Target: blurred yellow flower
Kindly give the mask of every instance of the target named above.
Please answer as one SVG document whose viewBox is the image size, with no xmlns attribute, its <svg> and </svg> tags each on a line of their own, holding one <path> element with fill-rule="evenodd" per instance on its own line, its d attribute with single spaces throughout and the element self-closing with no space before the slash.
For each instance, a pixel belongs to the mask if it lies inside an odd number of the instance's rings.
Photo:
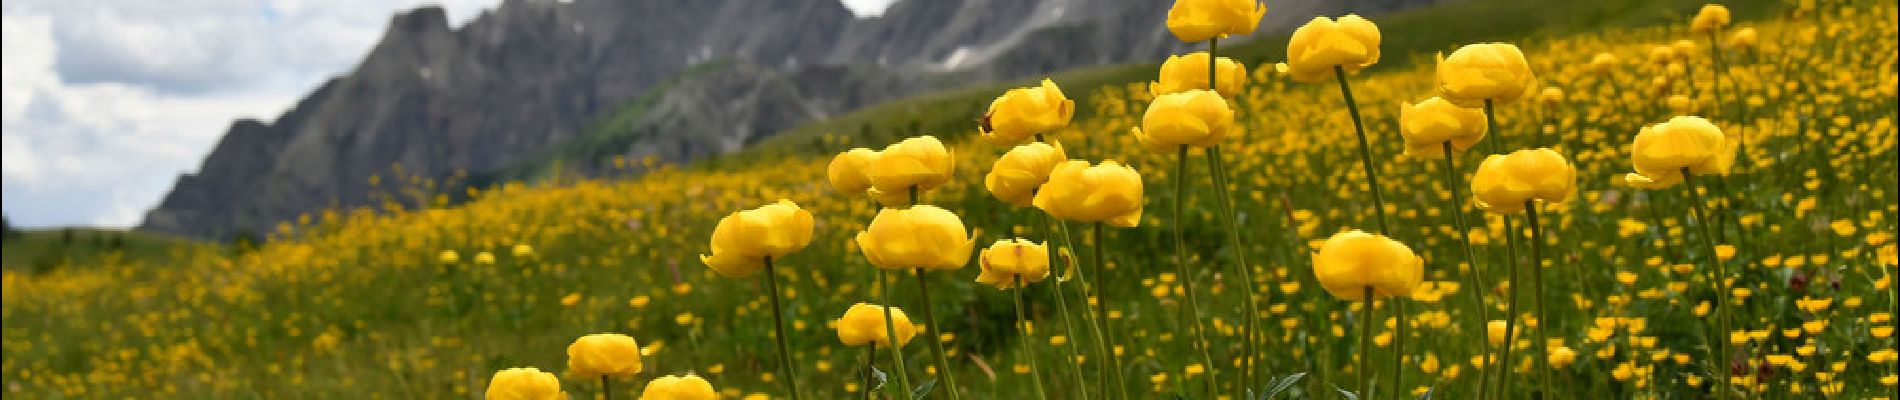
<svg viewBox="0 0 1900 400">
<path fill-rule="evenodd" d="M 930 269 L 958 269 L 966 264 L 974 248 L 975 232 L 966 233 L 962 220 L 950 211 L 931 205 L 917 205 L 904 209 L 887 208 L 880 211 L 865 230 L 856 235 L 855 241 L 868 261 L 875 266 L 887 269 L 925 268 Z"/>
<path fill-rule="evenodd" d="M 1480 43 L 1466 45 L 1456 50 L 1449 56 L 1440 56 L 1437 64 L 1436 77 L 1441 96 L 1447 100 L 1464 107 L 1473 108 L 1482 107 L 1487 99 L 1498 105 L 1511 103 L 1525 96 L 1538 85 L 1537 79 L 1520 49 L 1515 45 L 1504 43 Z"/>
<path fill-rule="evenodd" d="M 1399 115 L 1399 132 L 1405 143 L 1405 155 L 1424 158 L 1435 158 L 1443 155 L 1443 143 L 1450 142 L 1456 151 L 1467 150 L 1481 140 L 1487 132 L 1487 123 L 1482 110 L 1458 106 L 1438 97 L 1433 97 L 1415 104 L 1402 104 Z"/>
<path fill-rule="evenodd" d="M 682 376 L 669 375 L 657 378 L 647 383 L 639 400 L 715 400 L 719 398 L 713 387 L 704 379 L 696 375 L 690 374 Z"/>
<path fill-rule="evenodd" d="M 460 261 L 459 253 L 453 250 L 444 250 L 438 254 L 437 261 L 443 264 L 454 264 Z"/>
<path fill-rule="evenodd" d="M 1038 282 L 1049 276 L 1050 262 L 1047 246 L 1020 238 L 999 240 L 981 252 L 979 256 L 979 264 L 981 271 L 976 282 L 995 286 L 1000 289 L 1007 289 L 1015 287 L 1018 277 L 1025 284 Z"/>
<path fill-rule="evenodd" d="M 868 173 L 873 187 L 884 193 L 902 193 L 914 189 L 920 192 L 934 189 L 949 181 L 955 164 L 951 152 L 935 136 L 920 136 L 906 139 L 888 146 L 873 162 Z"/>
<path fill-rule="evenodd" d="M 853 148 L 837 155 L 829 162 L 827 173 L 828 179 L 833 188 L 839 192 L 848 196 L 861 194 L 871 187 L 868 170 L 880 154 L 876 151 L 866 148 Z"/>
<path fill-rule="evenodd" d="M 1577 354 L 1573 349 L 1563 346 L 1550 349 L 1548 361 L 1550 365 L 1554 368 L 1562 369 L 1568 366 L 1574 362 Z"/>
<path fill-rule="evenodd" d="M 1486 329 L 1486 337 L 1489 344 L 1494 346 L 1503 344 L 1506 340 L 1507 321 L 1499 320 L 1492 320 L 1487 322 Z"/>
<path fill-rule="evenodd" d="M 1333 77 L 1336 67 L 1341 67 L 1348 72 L 1357 72 L 1379 61 L 1381 36 L 1378 27 L 1369 20 L 1353 14 L 1348 14 L 1336 20 L 1322 16 L 1318 16 L 1295 30 L 1287 46 L 1287 64 L 1294 79 L 1305 82 L 1314 82 Z"/>
<path fill-rule="evenodd" d="M 1040 86 L 1033 87 L 1013 88 L 993 100 L 979 124 L 980 133 L 991 142 L 1000 145 L 1014 145 L 1030 139 L 1035 135 L 1053 131 L 1068 125 L 1074 114 L 1074 102 L 1065 96 L 1059 87 L 1050 79 L 1042 79 Z"/>
<path fill-rule="evenodd" d="M 512 368 L 499 371 L 492 376 L 484 395 L 486 400 L 565 400 L 567 396 L 561 389 L 558 379 L 552 374 L 530 367 L 526 368 Z"/>
<path fill-rule="evenodd" d="M 1032 203 L 1034 195 L 1038 188 L 1048 181 L 1050 174 L 1056 165 L 1068 159 L 1060 144 L 1036 142 L 1016 146 L 995 161 L 984 180 L 985 188 L 1000 201 L 1019 206 L 1027 206 Z"/>
<path fill-rule="evenodd" d="M 1617 56 L 1612 53 L 1605 52 L 1595 54 L 1587 67 L 1592 74 L 1604 74 L 1609 72 L 1615 68 L 1619 61 Z"/>
<path fill-rule="evenodd" d="M 569 345 L 567 349 L 569 372 L 581 378 L 597 378 L 603 376 L 619 378 L 628 378 L 640 372 L 643 368 L 639 346 L 633 337 L 621 334 L 602 333 L 582 336 Z"/>
<path fill-rule="evenodd" d="M 1731 20 L 1731 15 L 1729 10 L 1725 6 L 1718 4 L 1708 4 L 1703 6 L 1700 10 L 1693 18 L 1691 22 L 1691 31 L 1697 33 L 1706 33 L 1718 30 L 1730 24 Z"/>
<path fill-rule="evenodd" d="M 1512 213 L 1524 211 L 1525 202 L 1535 199 L 1551 203 L 1561 203 L 1567 200 L 1576 189 L 1576 169 L 1564 156 L 1548 148 L 1518 150 L 1508 155 L 1489 155 L 1471 178 L 1473 198 L 1479 207 L 1497 213 Z"/>
<path fill-rule="evenodd" d="M 884 314 L 885 307 L 866 303 L 857 303 L 850 307 L 842 318 L 837 321 L 836 328 L 840 341 L 849 346 L 860 346 L 874 342 L 881 347 L 891 347 Z M 896 330 L 898 347 L 908 343 L 917 333 L 917 328 L 900 308 L 892 307 L 890 311 L 892 324 L 891 328 Z"/>
<path fill-rule="evenodd" d="M 1337 298 L 1351 301 L 1366 300 L 1364 290 L 1371 288 L 1375 297 L 1408 296 L 1423 280 L 1422 260 L 1410 248 L 1399 242 L 1386 237 L 1356 230 L 1337 233 L 1327 240 L 1313 257 L 1313 268 L 1317 278 L 1325 290 Z"/>
<path fill-rule="evenodd" d="M 1073 160 L 1058 164 L 1052 172 L 1048 183 L 1044 184 L 1036 194 L 1033 203 L 1036 207 L 1059 219 L 1084 222 L 1105 222 L 1116 227 L 1133 227 L 1138 225 L 1143 207 L 1143 187 L 1140 174 L 1133 169 L 1110 159 L 1092 167 L 1087 161 Z"/>
<path fill-rule="evenodd" d="M 1740 48 L 1745 49 L 1758 47 L 1759 41 L 1759 34 L 1755 28 L 1751 27 L 1744 27 L 1733 32 L 1726 41 L 1727 45 L 1732 48 Z"/>
<path fill-rule="evenodd" d="M 1209 54 L 1203 51 L 1182 55 L 1172 55 L 1161 65 L 1157 80 L 1150 83 L 1149 88 L 1151 95 L 1156 97 L 1193 90 L 1208 90 L 1209 68 L 1208 64 Z M 1217 57 L 1215 63 L 1214 75 L 1218 80 L 1218 86 L 1212 89 L 1219 93 L 1222 97 L 1233 98 L 1240 95 L 1247 84 L 1248 76 L 1246 68 L 1240 63 L 1228 57 Z"/>
<path fill-rule="evenodd" d="M 1167 28 L 1183 42 L 1199 42 L 1229 35 L 1246 35 L 1254 32 L 1267 10 L 1265 4 L 1256 0 L 1177 0 L 1170 9 L 1166 21 Z"/>
<path fill-rule="evenodd" d="M 714 229 L 711 240 L 712 255 L 701 255 L 701 261 L 723 276 L 734 278 L 748 276 L 762 267 L 764 257 L 780 257 L 803 248 L 811 241 L 814 222 L 813 215 L 788 199 L 750 210 L 739 211 L 722 218 Z"/>
</svg>

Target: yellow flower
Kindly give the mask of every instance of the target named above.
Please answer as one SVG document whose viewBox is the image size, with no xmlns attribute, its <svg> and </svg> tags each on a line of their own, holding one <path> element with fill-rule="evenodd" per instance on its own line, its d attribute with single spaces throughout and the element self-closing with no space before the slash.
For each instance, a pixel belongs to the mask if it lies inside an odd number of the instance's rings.
<svg viewBox="0 0 1900 400">
<path fill-rule="evenodd" d="M 1696 33 L 1703 34 L 1720 29 L 1728 25 L 1731 21 L 1731 15 L 1729 10 L 1725 6 L 1718 4 L 1708 4 L 1703 6 L 1700 10 L 1693 18 L 1691 22 L 1691 30 Z"/>
<path fill-rule="evenodd" d="M 789 200 L 781 201 L 754 209 L 736 212 L 723 218 L 714 229 L 711 240 L 712 255 L 701 255 L 701 261 L 723 276 L 732 277 L 744 277 L 763 267 L 763 258 L 768 257 L 780 257 L 805 247 L 811 240 L 814 223 L 813 216 Z"/>
<path fill-rule="evenodd" d="M 1068 159 L 1061 145 L 1036 142 L 1017 146 L 1006 153 L 994 163 L 984 182 L 988 191 L 1000 201 L 1019 206 L 1027 206 L 1032 202 L 1035 191 L 1047 181 L 1051 172 L 1057 164 Z"/>
<path fill-rule="evenodd" d="M 453 250 L 444 250 L 438 254 L 438 262 L 445 264 L 456 264 L 460 261 L 459 253 Z"/>
<path fill-rule="evenodd" d="M 496 258 L 492 253 L 485 251 L 476 253 L 472 260 L 476 265 L 491 265 L 496 262 Z"/>
<path fill-rule="evenodd" d="M 1236 130 L 1234 119 L 1235 112 L 1224 98 L 1214 91 L 1202 90 L 1191 90 L 1158 96 L 1149 106 L 1143 117 L 1141 127 L 1133 129 L 1133 134 L 1148 148 L 1165 154 L 1174 152 L 1181 146 L 1207 147 L 1219 144 L 1231 131 Z"/>
<path fill-rule="evenodd" d="M 1154 97 L 1193 90 L 1208 90 L 1209 69 L 1208 64 L 1209 56 L 1207 52 L 1196 52 L 1185 55 L 1172 55 L 1161 65 L 1157 81 L 1151 82 L 1149 86 L 1150 92 Z M 1215 73 L 1219 85 L 1213 89 L 1222 96 L 1232 98 L 1240 95 L 1248 80 L 1247 69 L 1240 63 L 1228 57 L 1217 57 L 1215 63 Z"/>
<path fill-rule="evenodd" d="M 906 139 L 889 146 L 877 157 L 868 173 L 874 188 L 886 193 L 904 192 L 914 188 L 920 192 L 936 188 L 947 182 L 951 177 L 954 165 L 951 153 L 938 139 L 932 136 L 920 136 Z"/>
<path fill-rule="evenodd" d="M 1039 134 L 1056 130 L 1069 124 L 1074 113 L 1074 102 L 1065 96 L 1061 90 L 1052 80 L 1042 79 L 1040 86 L 1016 88 L 1007 91 L 992 102 L 978 126 L 984 137 L 993 143 L 1004 145 L 1018 144 Z"/>
<path fill-rule="evenodd" d="M 857 303 L 849 308 L 843 317 L 837 321 L 836 327 L 840 340 L 847 346 L 859 346 L 875 342 L 879 347 L 890 348 L 890 343 L 884 313 L 884 307 L 865 303 Z M 917 334 L 917 328 L 900 308 L 891 307 L 891 328 L 896 330 L 898 347 L 908 343 Z"/>
<path fill-rule="evenodd" d="M 669 375 L 657 378 L 649 382 L 641 394 L 640 400 L 715 400 L 719 398 L 713 387 L 705 380 L 696 375 L 689 374 L 684 376 Z"/>
<path fill-rule="evenodd" d="M 1695 41 L 1687 39 L 1680 39 L 1670 44 L 1677 56 L 1685 59 L 1697 53 L 1698 44 Z"/>
<path fill-rule="evenodd" d="M 1727 41 L 1728 46 L 1734 48 L 1752 48 L 1757 46 L 1759 42 L 1759 35 L 1754 27 L 1746 27 L 1738 30 L 1731 34 Z"/>
<path fill-rule="evenodd" d="M 511 255 L 516 258 L 526 258 L 534 255 L 534 248 L 527 244 L 517 244 L 511 248 Z"/>
<path fill-rule="evenodd" d="M 1323 288 L 1337 298 L 1351 301 L 1366 300 L 1364 290 L 1370 287 L 1376 296 L 1407 296 L 1422 282 L 1422 260 L 1402 243 L 1380 235 L 1376 235 L 1357 230 L 1352 230 L 1336 234 L 1327 240 L 1313 257 L 1313 269 Z"/>
<path fill-rule="evenodd" d="M 1554 105 L 1562 103 L 1565 99 L 1565 94 L 1562 89 L 1552 86 L 1554 87 L 1545 87 L 1539 94 L 1537 98 L 1538 102 L 1547 105 Z"/>
<path fill-rule="evenodd" d="M 1649 62 L 1658 65 L 1667 65 L 1673 63 L 1678 56 L 1676 49 L 1667 45 L 1657 45 L 1651 47 L 1649 58 Z"/>
<path fill-rule="evenodd" d="M 1415 104 L 1405 104 L 1401 106 L 1399 116 L 1399 132 L 1405 141 L 1405 155 L 1424 158 L 1435 158 L 1443 154 L 1443 143 L 1450 142 L 1457 151 L 1465 151 L 1482 140 L 1488 130 L 1483 110 L 1460 107 L 1441 98 L 1434 97 Z"/>
<path fill-rule="evenodd" d="M 975 232 L 966 234 L 964 226 L 959 217 L 950 211 L 932 205 L 919 205 L 904 209 L 887 208 L 880 211 L 867 228 L 856 236 L 856 242 L 867 260 L 875 266 L 888 269 L 922 268 L 937 269 L 956 269 L 964 266 L 974 248 Z"/>
<path fill-rule="evenodd" d="M 1687 167 L 1690 173 L 1726 175 L 1732 163 L 1736 144 L 1729 140 L 1720 129 L 1706 119 L 1690 116 L 1678 116 L 1664 123 L 1643 127 L 1636 136 L 1632 145 L 1631 157 L 1635 172 L 1625 176 L 1625 182 L 1638 188 L 1662 188 L 1672 186 L 1683 179 L 1682 169 Z"/>
<path fill-rule="evenodd" d="M 1562 369 L 1574 362 L 1577 354 L 1573 349 L 1563 346 L 1551 348 L 1548 361 L 1552 367 Z"/>
<path fill-rule="evenodd" d="M 1502 320 L 1492 320 L 1487 322 L 1486 329 L 1486 334 L 1487 342 L 1494 346 L 1503 344 L 1506 340 L 1507 322 Z"/>
<path fill-rule="evenodd" d="M 864 193 L 871 185 L 867 171 L 878 157 L 879 152 L 866 148 L 853 148 L 835 156 L 828 165 L 828 179 L 833 188 L 840 193 L 848 195 L 856 195 Z"/>
<path fill-rule="evenodd" d="M 1479 43 L 1462 46 L 1449 56 L 1439 56 L 1436 72 L 1437 83 L 1442 97 L 1458 105 L 1470 108 L 1482 107 L 1486 99 L 1500 105 L 1515 102 L 1537 86 L 1537 80 L 1520 49 L 1515 45 L 1503 43 Z"/>
<path fill-rule="evenodd" d="M 1595 74 L 1603 74 L 1607 73 L 1617 65 L 1619 61 L 1617 57 L 1613 54 L 1608 52 L 1603 52 L 1595 55 L 1587 66 L 1588 70 Z"/>
<path fill-rule="evenodd" d="M 982 270 L 976 281 L 1003 289 L 1014 288 L 1018 277 L 1023 284 L 1038 282 L 1049 276 L 1050 258 L 1045 245 L 1018 238 L 997 241 L 979 254 L 979 265 Z"/>
<path fill-rule="evenodd" d="M 562 391 L 558 380 L 553 374 L 544 372 L 532 367 L 526 368 L 511 368 L 496 372 L 492 377 L 486 389 L 484 398 L 488 400 L 566 400 L 566 394 Z"/>
<path fill-rule="evenodd" d="M 1133 227 L 1138 225 L 1143 207 L 1143 188 L 1140 173 L 1111 159 L 1093 167 L 1087 161 L 1073 160 L 1058 164 L 1051 173 L 1049 181 L 1036 194 L 1032 204 L 1057 219 L 1085 222 L 1104 222 L 1119 227 Z"/>
<path fill-rule="evenodd" d="M 1168 13 L 1166 24 L 1170 31 L 1184 42 L 1199 42 L 1227 35 L 1247 35 L 1254 31 L 1267 11 L 1265 4 L 1254 0 L 1177 0 Z"/>
<path fill-rule="evenodd" d="M 889 191 L 891 192 L 881 191 L 876 188 L 867 189 L 865 194 L 872 199 L 882 207 L 895 208 L 907 207 L 911 205 L 910 192 L 907 190 Z"/>
<path fill-rule="evenodd" d="M 1379 61 L 1381 36 L 1377 26 L 1370 21 L 1356 15 L 1350 14 L 1335 20 L 1321 16 L 1315 18 L 1294 31 L 1287 47 L 1288 58 L 1286 62 L 1294 79 L 1306 82 L 1313 82 L 1333 77 L 1335 67 L 1342 67 L 1349 72 L 1357 72 Z"/>
<path fill-rule="evenodd" d="M 569 345 L 567 349 L 569 372 L 581 378 L 597 378 L 603 376 L 622 378 L 628 378 L 641 371 L 643 367 L 641 359 L 640 348 L 634 338 L 622 334 L 602 333 L 582 336 Z"/>
<path fill-rule="evenodd" d="M 1548 148 L 1518 150 L 1508 155 L 1490 155 L 1482 163 L 1471 179 L 1473 198 L 1479 207 L 1498 213 L 1513 213 L 1523 211 L 1525 202 L 1535 199 L 1551 203 L 1560 203 L 1566 201 L 1576 189 L 1576 171 L 1574 166 L 1560 154 Z"/>
</svg>

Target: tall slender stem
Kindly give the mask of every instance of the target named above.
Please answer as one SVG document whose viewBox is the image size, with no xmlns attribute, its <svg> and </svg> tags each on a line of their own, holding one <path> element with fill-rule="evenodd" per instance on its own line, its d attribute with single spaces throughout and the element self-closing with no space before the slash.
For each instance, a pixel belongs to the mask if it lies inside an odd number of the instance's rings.
<svg viewBox="0 0 1900 400">
<path fill-rule="evenodd" d="M 1077 347 L 1077 334 L 1078 330 L 1073 322 L 1067 302 L 1067 295 L 1062 289 L 1062 276 L 1061 271 L 1052 271 L 1052 277 L 1048 279 L 1052 293 L 1065 328 L 1064 334 L 1068 336 L 1065 346 L 1068 351 L 1068 360 L 1062 364 L 1069 365 L 1075 384 L 1075 393 L 1081 398 L 1085 400 L 1089 398 L 1084 376 L 1078 361 L 1080 352 Z M 1047 238 L 1053 236 L 1049 232 L 1050 217 L 1045 213 L 1037 213 L 1042 222 L 1038 226 L 1039 236 Z M 1058 248 L 1056 259 L 1066 259 L 1061 256 L 1062 252 Z M 1071 263 L 1067 268 L 1077 268 Z"/>
<path fill-rule="evenodd" d="M 862 398 L 866 400 L 870 400 L 874 398 L 873 389 L 875 365 L 877 353 L 877 345 L 875 341 L 865 348 L 867 348 L 866 358 L 861 373 L 862 377 L 861 390 L 863 394 Z"/>
<path fill-rule="evenodd" d="M 1357 394 L 1361 399 L 1371 399 L 1370 390 L 1371 364 L 1372 332 L 1374 297 L 1375 293 L 1371 286 L 1366 286 L 1363 290 L 1362 306 L 1359 323 L 1358 365 L 1357 370 L 1359 379 L 1358 383 Z"/>
<path fill-rule="evenodd" d="M 1684 176 L 1686 189 L 1689 193 L 1695 219 L 1700 230 L 1706 256 L 1713 268 L 1716 275 L 1713 280 L 1718 288 L 1715 296 L 1717 332 L 1710 333 L 1709 338 L 1711 351 L 1716 353 L 1716 369 L 1720 379 L 1715 386 L 1717 393 L 1717 398 L 1725 400 L 1730 398 L 1730 368 L 1727 336 L 1730 331 L 1727 297 L 1730 296 L 1726 281 L 1729 275 L 1725 263 L 1716 254 L 1715 240 L 1705 203 L 1698 190 L 1692 173 L 1685 167 L 1680 171 Z"/>
<path fill-rule="evenodd" d="M 773 260 L 769 256 L 764 258 L 764 279 L 769 290 L 774 320 L 775 337 L 778 349 L 780 361 L 780 368 L 789 391 L 789 397 L 797 400 L 800 396 L 797 384 L 799 379 L 796 374 L 794 362 L 791 355 L 786 332 L 783 313 Z"/>
<path fill-rule="evenodd" d="M 1241 384 L 1237 391 L 1242 395 L 1235 398 L 1242 398 L 1248 390 L 1253 389 L 1254 358 L 1259 356 L 1256 352 L 1256 336 L 1262 336 L 1259 329 L 1258 299 L 1250 265 L 1246 260 L 1247 249 L 1241 236 L 1230 193 L 1227 188 L 1228 176 L 1219 146 L 1208 147 L 1207 156 L 1214 179 L 1221 218 L 1230 244 L 1245 298 L 1242 311 L 1246 314 L 1242 320 L 1243 324 L 1241 328 L 1243 339 L 1241 366 Z"/>
<path fill-rule="evenodd" d="M 1020 275 L 1014 277 L 1015 289 L 1011 291 L 1013 293 L 1017 323 L 1017 328 L 1021 337 L 1022 355 L 1029 365 L 1033 384 L 1037 398 L 1046 400 L 1048 397 L 1044 389 L 1039 370 L 1037 367 L 1033 349 L 1034 342 L 1033 337 L 1029 330 L 1029 321 L 1025 318 L 1022 292 L 1026 289 Z"/>
<path fill-rule="evenodd" d="M 1516 246 L 1517 236 L 1521 233 L 1516 230 L 1512 218 L 1508 215 L 1502 215 L 1505 230 L 1507 262 L 1505 264 L 1509 270 L 1507 281 L 1508 288 L 1505 295 L 1507 299 L 1506 314 L 1503 319 L 1506 323 L 1504 339 L 1497 366 L 1498 371 L 1498 386 L 1497 395 L 1503 398 L 1511 398 L 1508 392 L 1511 383 L 1510 377 L 1512 360 L 1511 355 L 1514 345 L 1515 337 L 1519 282 L 1518 275 Z"/>
<path fill-rule="evenodd" d="M 1399 400 L 1401 395 L 1400 391 L 1403 387 L 1403 380 L 1406 363 L 1405 362 L 1406 354 L 1404 350 L 1404 346 L 1408 332 L 1409 325 L 1406 314 L 1404 296 L 1393 296 L 1391 300 L 1391 310 L 1396 322 L 1395 327 L 1396 332 L 1393 342 L 1393 373 L 1391 395 L 1392 400 Z"/>
<path fill-rule="evenodd" d="M 955 400 L 961 398 L 950 367 L 947 355 L 942 344 L 941 335 L 937 320 L 934 315 L 926 272 L 924 268 L 915 268 L 915 272 L 922 302 L 922 312 L 925 318 L 928 337 L 936 362 L 938 371 L 950 399 Z"/>
<path fill-rule="evenodd" d="M 604 400 L 612 400 L 613 396 L 609 376 L 605 375 L 600 376 L 602 396 Z"/>
<path fill-rule="evenodd" d="M 1531 291 L 1536 309 L 1538 325 L 1536 329 L 1538 342 L 1533 345 L 1537 352 L 1538 366 L 1542 373 L 1541 390 L 1544 398 L 1551 398 L 1557 393 L 1551 390 L 1552 375 L 1548 351 L 1549 341 L 1548 332 L 1551 328 L 1549 324 L 1551 315 L 1545 306 L 1545 292 L 1542 275 L 1542 260 L 1544 241 L 1536 200 L 1526 200 L 1527 222 L 1531 231 L 1531 256 L 1529 268 L 1532 276 L 1532 286 Z"/>
<path fill-rule="evenodd" d="M 880 269 L 878 282 L 881 287 L 881 295 L 883 299 L 884 322 L 886 329 L 886 337 L 891 349 L 891 354 L 900 386 L 899 391 L 906 400 L 913 399 L 912 387 L 909 380 L 902 349 L 902 345 L 898 340 L 899 336 L 895 328 L 892 309 L 896 307 L 891 299 L 893 290 L 892 285 L 896 278 L 889 276 L 893 271 Z"/>
<path fill-rule="evenodd" d="M 1485 98 L 1483 108 L 1486 119 L 1488 136 L 1487 141 L 1492 153 L 1499 154 L 1503 154 L 1504 139 L 1502 134 L 1499 130 L 1498 124 L 1495 115 L 1495 109 L 1493 100 Z"/>
<path fill-rule="evenodd" d="M 1712 68 L 1714 69 L 1712 77 L 1712 89 L 1716 104 L 1712 108 L 1710 113 L 1712 117 L 1720 115 L 1724 105 L 1721 87 L 1721 81 L 1726 72 L 1725 62 L 1718 36 L 1717 30 L 1711 29 L 1708 33 L 1710 41 L 1710 50 L 1712 57 Z"/>
<path fill-rule="evenodd" d="M 1104 222 L 1098 221 L 1092 224 L 1095 243 L 1092 247 L 1093 259 L 1097 269 L 1094 279 L 1099 305 L 1100 319 L 1108 351 L 1105 366 L 1109 368 L 1111 372 L 1112 382 L 1119 398 L 1127 400 L 1126 385 L 1122 373 L 1117 352 L 1119 345 L 1114 336 L 1114 330 L 1106 328 L 1111 321 L 1109 305 L 1105 281 L 1107 261 L 1104 255 L 1105 241 Z"/>
<path fill-rule="evenodd" d="M 1472 332 L 1484 332 L 1489 319 L 1488 308 L 1484 300 L 1487 279 L 1483 277 L 1482 269 L 1477 265 L 1475 253 L 1471 243 L 1469 230 L 1463 211 L 1464 200 L 1459 190 L 1463 186 L 1460 182 L 1460 174 L 1455 168 L 1451 143 L 1447 141 L 1442 144 L 1444 154 L 1443 163 L 1445 178 L 1452 197 L 1451 204 L 1446 207 L 1451 210 L 1464 250 L 1465 261 L 1470 271 L 1466 276 L 1469 287 L 1467 291 L 1472 295 L 1476 325 Z M 1477 399 L 1484 400 L 1486 396 L 1485 374 L 1473 374 L 1478 378 Z M 1487 340 L 1480 335 L 1477 339 L 1482 357 L 1491 357 L 1491 350 Z"/>
<path fill-rule="evenodd" d="M 1361 117 L 1342 66 L 1334 66 L 1335 73 L 1342 95 L 1354 124 L 1360 150 L 1362 162 L 1367 178 L 1370 191 L 1375 203 L 1377 221 L 1381 235 L 1389 235 L 1389 230 L 1387 225 L 1383 200 L 1377 176 L 1377 171 L 1372 160 L 1369 143 Z"/>
<path fill-rule="evenodd" d="M 1086 269 L 1078 265 L 1072 269 L 1077 275 L 1077 279 L 1083 283 L 1081 292 L 1084 302 L 1085 311 L 1084 315 L 1085 319 L 1090 325 L 1102 367 L 1098 377 L 1098 383 L 1101 394 L 1104 398 L 1112 398 L 1109 388 L 1110 377 L 1116 374 L 1118 369 L 1111 361 L 1110 353 L 1112 345 L 1107 338 L 1103 325 L 1106 315 L 1105 300 L 1098 297 L 1095 305 L 1091 305 L 1088 301 L 1091 293 L 1099 293 L 1101 289 L 1098 285 L 1091 289 Z M 1058 225 L 1063 241 L 1071 250 L 1070 256 L 1075 256 L 1074 250 L 1075 244 L 1067 222 L 1058 220 Z M 1088 312 L 1094 307 L 1099 307 L 1103 311 L 1098 314 L 1104 317 L 1099 319 L 1094 317 L 1095 313 Z"/>
<path fill-rule="evenodd" d="M 1218 393 L 1218 380 L 1212 372 L 1218 365 L 1213 362 L 1202 324 L 1202 314 L 1199 307 L 1197 290 L 1194 284 L 1196 277 L 1188 268 L 1187 246 L 1184 238 L 1185 220 L 1184 205 L 1187 199 L 1185 190 L 1188 161 L 1188 145 L 1181 145 L 1178 149 L 1174 181 L 1174 196 L 1172 222 L 1173 239 L 1176 249 L 1175 260 L 1176 272 L 1183 287 L 1188 307 L 1188 316 L 1191 321 L 1190 332 L 1194 333 L 1195 341 L 1191 347 L 1200 353 L 1207 375 L 1208 395 L 1212 396 Z M 1096 249 L 1102 247 L 1098 233 Z M 1101 231 L 1097 223 L 1097 232 Z"/>
</svg>

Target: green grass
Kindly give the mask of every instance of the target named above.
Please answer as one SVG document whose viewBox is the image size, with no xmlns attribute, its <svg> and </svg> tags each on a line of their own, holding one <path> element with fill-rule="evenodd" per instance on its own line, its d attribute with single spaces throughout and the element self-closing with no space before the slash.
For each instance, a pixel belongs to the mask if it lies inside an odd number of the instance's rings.
<svg viewBox="0 0 1900 400">
<path fill-rule="evenodd" d="M 169 257 L 174 247 L 198 242 L 162 235 L 135 231 L 88 228 L 54 228 L 50 229 L 32 229 L 12 232 L 0 246 L 0 268 L 11 271 L 29 271 L 42 272 L 68 265 L 99 265 L 112 258 L 122 261 L 141 261 L 162 262 Z"/>
</svg>

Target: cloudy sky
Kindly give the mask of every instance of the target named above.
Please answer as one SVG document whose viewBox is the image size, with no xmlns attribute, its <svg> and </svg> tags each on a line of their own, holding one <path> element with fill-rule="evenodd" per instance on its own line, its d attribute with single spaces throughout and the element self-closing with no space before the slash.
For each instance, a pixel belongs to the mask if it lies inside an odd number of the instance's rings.
<svg viewBox="0 0 1900 400">
<path fill-rule="evenodd" d="M 0 149 L 4 212 L 10 223 L 25 226 L 80 225 L 123 227 L 136 225 L 146 211 L 157 203 L 180 173 L 194 171 L 228 125 L 240 116 L 271 120 L 325 78 L 347 72 L 376 41 L 393 13 L 424 4 L 441 4 L 458 27 L 500 0 L 8 0 L 0 4 L 0 37 L 4 41 Z M 862 15 L 878 14 L 892 0 L 840 0 Z"/>
</svg>

